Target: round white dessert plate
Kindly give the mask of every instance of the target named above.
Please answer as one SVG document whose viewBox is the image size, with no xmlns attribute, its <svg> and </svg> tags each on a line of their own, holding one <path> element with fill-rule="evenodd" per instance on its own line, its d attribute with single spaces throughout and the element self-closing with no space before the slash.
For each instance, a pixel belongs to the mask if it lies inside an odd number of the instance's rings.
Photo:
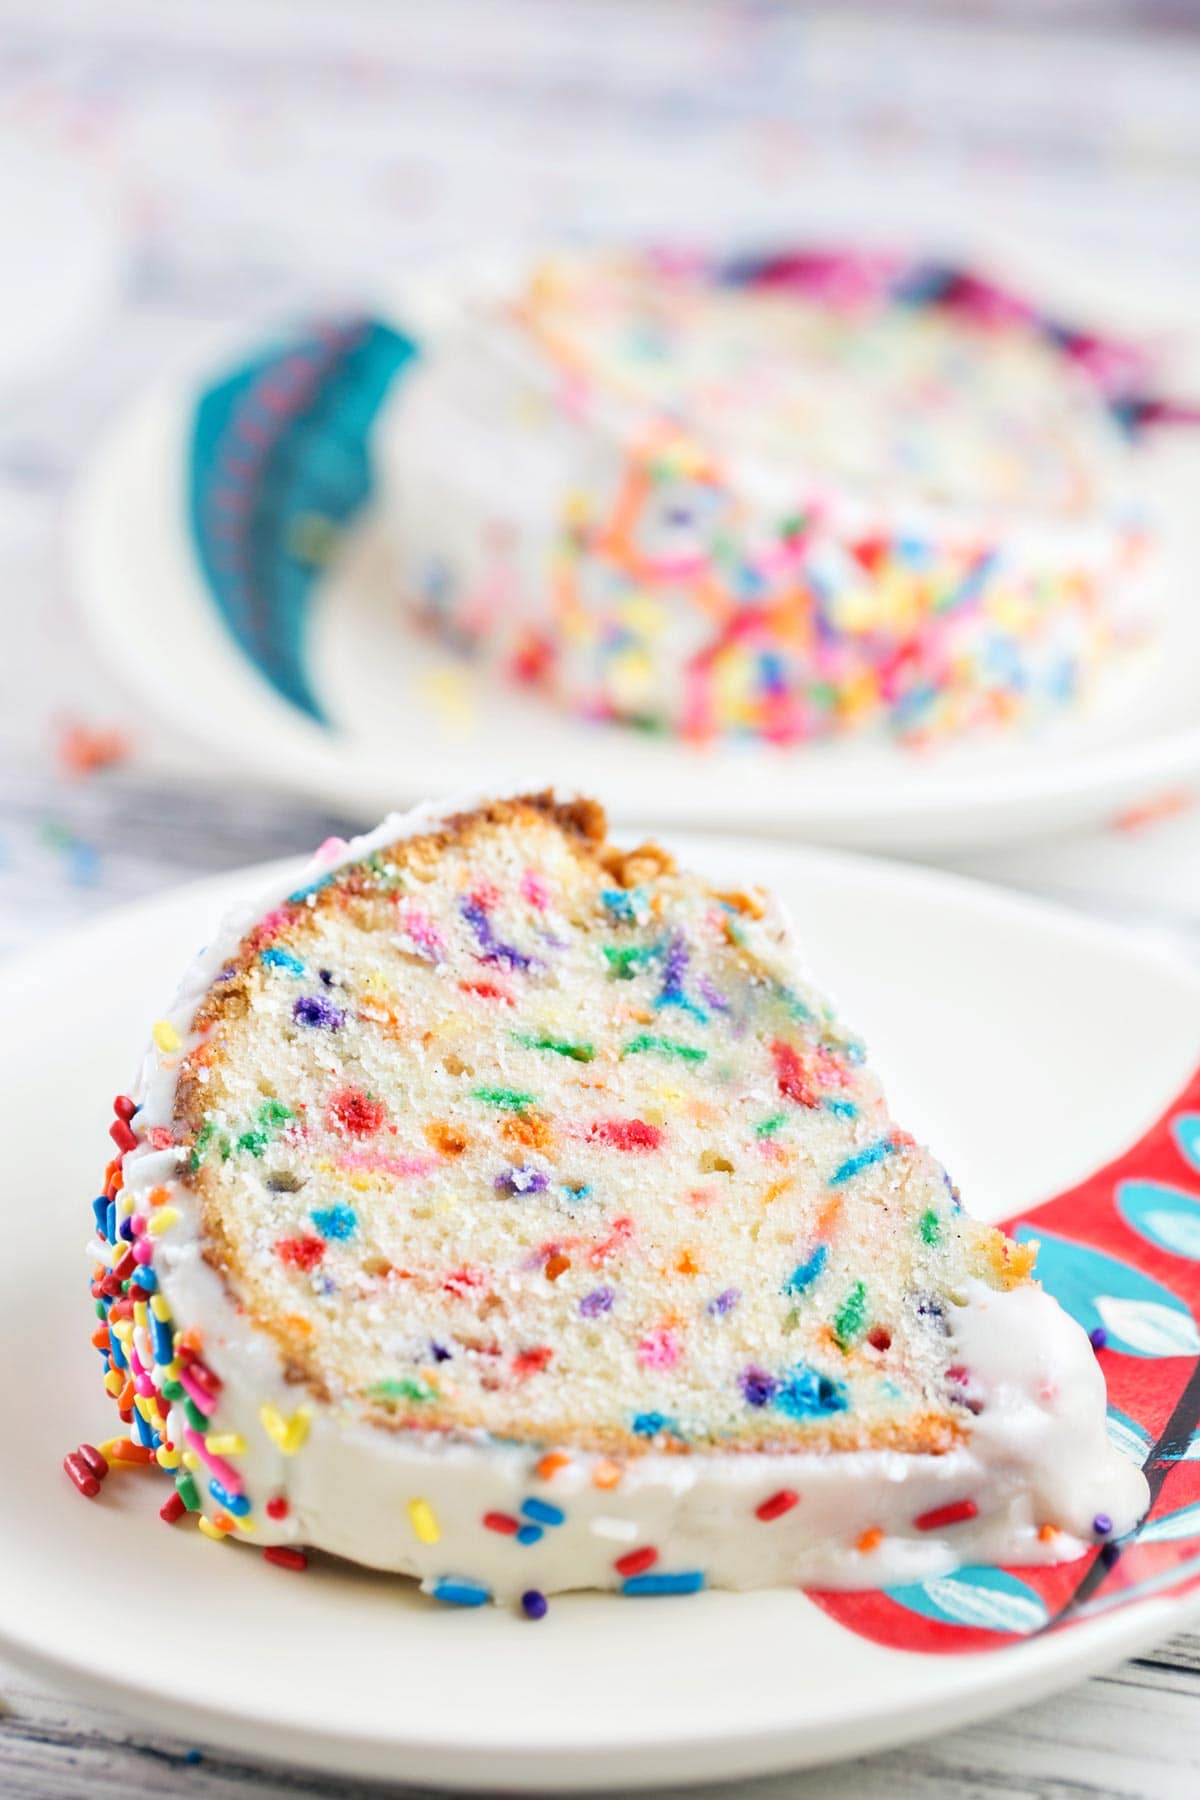
<svg viewBox="0 0 1200 1800">
<path fill-rule="evenodd" d="M 113 1429 L 88 1337 L 87 1256 L 91 1196 L 106 1154 L 110 1096 L 124 1086 L 178 973 L 229 905 L 265 887 L 272 871 L 259 869 L 179 890 L 54 942 L 6 970 L 0 1061 L 0 1135 L 5 1146 L 5 1480 L 0 1486 L 0 1648 L 38 1671 L 165 1732 L 344 1773 L 467 1788 L 577 1790 L 736 1777 L 866 1753 L 1044 1696 L 1180 1628 L 1195 1614 L 1187 1600 L 1161 1593 L 977 1654 L 940 1655 L 868 1641 L 795 1590 L 634 1601 L 611 1595 L 559 1596 L 538 1625 L 498 1608 L 465 1613 L 424 1598 L 411 1583 L 316 1557 L 303 1576 L 267 1564 L 250 1549 L 157 1521 L 166 1485 L 152 1470 L 113 1470 L 96 1501 L 84 1503 L 61 1473 L 63 1452 Z M 872 1046 L 901 1119 L 942 1153 L 976 1211 L 996 1219 L 1062 1190 L 1112 1158 L 1160 1116 L 1200 1061 L 1200 975 L 1108 930 L 959 879 L 819 852 L 709 840 L 678 844 L 692 863 L 726 882 L 768 881 L 792 906 L 813 965 Z"/>
<path fill-rule="evenodd" d="M 500 784 L 549 767 L 562 783 L 606 794 L 614 817 L 912 853 L 953 851 L 1108 821 L 1200 788 L 1200 609 L 1195 598 L 1200 559 L 1200 430 L 1179 431 L 1152 453 L 1163 548 L 1156 579 L 1164 622 L 1158 642 L 1136 665 L 1120 670 L 1092 706 L 1031 731 L 1017 729 L 919 751 L 876 738 L 783 748 L 730 740 L 704 747 L 568 717 L 547 700 L 465 663 L 405 621 L 383 522 L 365 505 L 356 458 L 369 465 L 371 421 L 404 371 L 378 370 L 388 351 L 374 343 L 342 382 L 335 369 L 324 405 L 289 419 L 275 379 L 288 345 L 246 348 L 218 373 L 165 385 L 135 404 L 102 447 L 80 494 L 72 540 L 74 583 L 95 640 L 119 676 L 163 722 L 237 766 L 325 797 L 365 820 L 436 787 L 471 787 L 481 767 Z M 1115 279 L 1100 283 L 1105 320 L 1172 346 L 1172 372 L 1188 391 L 1200 366 L 1194 295 L 1123 293 Z M 1042 278 L 1033 292 L 1061 292 L 1060 305 L 1079 308 L 1096 288 Z M 436 309 L 413 286 L 407 316 L 426 324 Z M 205 561 L 200 539 L 216 513 Z"/>
</svg>

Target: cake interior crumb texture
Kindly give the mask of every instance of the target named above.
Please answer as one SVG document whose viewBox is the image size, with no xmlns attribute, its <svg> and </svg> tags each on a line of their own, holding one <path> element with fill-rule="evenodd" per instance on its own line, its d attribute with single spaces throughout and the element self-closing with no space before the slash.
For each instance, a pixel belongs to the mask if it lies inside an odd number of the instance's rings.
<svg viewBox="0 0 1200 1800">
<path fill-rule="evenodd" d="M 542 795 L 490 803 L 343 868 L 277 908 L 246 939 L 203 1003 L 176 1099 L 185 1177 L 201 1204 L 206 1252 L 246 1315 L 278 1343 L 290 1381 L 379 1425 L 635 1454 L 642 1449 L 947 1449 L 970 1433 L 970 1377 L 953 1363 L 946 1312 L 973 1276 L 1001 1289 L 1027 1280 L 1032 1252 L 968 1218 L 940 1164 L 894 1125 L 859 1045 L 797 972 L 783 921 L 763 894 L 715 891 L 658 849 L 613 850 L 599 808 Z"/>
</svg>

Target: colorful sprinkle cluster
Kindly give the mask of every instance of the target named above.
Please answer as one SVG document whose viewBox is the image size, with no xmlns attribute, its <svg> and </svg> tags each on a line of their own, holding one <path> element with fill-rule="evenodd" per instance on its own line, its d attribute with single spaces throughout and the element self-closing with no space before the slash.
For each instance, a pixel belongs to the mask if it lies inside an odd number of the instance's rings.
<svg viewBox="0 0 1200 1800">
<path fill-rule="evenodd" d="M 543 686 L 577 713 L 703 741 L 732 733 L 787 745 L 880 724 L 909 743 L 1055 711 L 1090 689 L 1114 651 L 1146 634 L 1140 597 L 1147 533 L 1131 494 L 1132 441 L 1145 425 L 1192 415 L 1146 396 L 1146 361 L 1134 350 L 1065 325 L 968 272 L 899 258 L 839 252 L 717 262 L 652 254 L 565 258 L 537 269 L 511 313 L 492 321 L 498 337 L 532 341 L 541 362 L 524 407 L 511 406 L 494 428 L 498 467 L 508 467 L 501 434 L 519 429 L 549 447 L 558 488 L 536 507 L 498 495 L 485 520 L 432 507 L 397 528 L 408 583 L 425 615 L 454 643 L 500 662 L 516 680 Z M 538 520 L 558 514 L 552 537 Z"/>
</svg>

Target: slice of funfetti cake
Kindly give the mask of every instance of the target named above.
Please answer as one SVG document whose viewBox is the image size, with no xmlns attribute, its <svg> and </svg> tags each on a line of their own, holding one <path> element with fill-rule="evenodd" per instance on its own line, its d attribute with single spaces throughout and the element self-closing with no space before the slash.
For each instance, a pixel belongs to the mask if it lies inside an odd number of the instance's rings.
<svg viewBox="0 0 1200 1800">
<path fill-rule="evenodd" d="M 208 1536 L 238 1538 L 298 1567 L 308 1546 L 415 1577 L 447 1602 L 518 1599 L 537 1617 L 552 1590 L 603 1586 L 633 1595 L 791 1583 L 853 1587 L 919 1579 L 962 1563 L 1059 1561 L 1135 1524 L 1147 1498 L 1143 1476 L 1107 1445 L 1104 1386 L 1086 1337 L 1033 1280 L 1033 1251 L 970 1219 L 940 1164 L 893 1122 L 859 1044 L 802 976 L 782 916 L 763 893 L 717 890 L 657 848 L 615 849 L 597 805 L 540 794 L 394 817 L 366 839 L 326 845 L 300 886 L 229 922 L 193 968 L 154 1037 L 135 1095 L 119 1102 L 93 1275 L 108 1377 L 134 1443 L 163 1467 Z"/>
</svg>

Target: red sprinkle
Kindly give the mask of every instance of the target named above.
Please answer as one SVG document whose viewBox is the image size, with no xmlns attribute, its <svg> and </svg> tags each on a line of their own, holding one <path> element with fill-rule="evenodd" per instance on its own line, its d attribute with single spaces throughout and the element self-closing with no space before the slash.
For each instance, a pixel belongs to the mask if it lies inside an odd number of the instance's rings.
<svg viewBox="0 0 1200 1800">
<path fill-rule="evenodd" d="M 330 1099 L 328 1111 L 331 1119 L 348 1134 L 355 1137 L 367 1137 L 378 1131 L 384 1122 L 385 1110 L 383 1102 L 357 1087 L 346 1087 Z"/>
<path fill-rule="evenodd" d="M 550 1346 L 540 1346 L 520 1353 L 514 1357 L 512 1367 L 514 1376 L 521 1380 L 545 1369 L 552 1359 L 554 1352 Z"/>
<path fill-rule="evenodd" d="M 85 1497 L 91 1499 L 100 1492 L 100 1481 L 91 1472 L 78 1454 L 73 1452 L 64 1457 L 63 1467 L 68 1476 L 79 1492 Z"/>
<path fill-rule="evenodd" d="M 913 1521 L 917 1530 L 926 1531 L 937 1530 L 943 1527 L 967 1521 L 977 1516 L 978 1508 L 975 1502 L 969 1498 L 929 1511 L 919 1516 Z"/>
<path fill-rule="evenodd" d="M 160 1509 L 159 1515 L 162 1520 L 169 1525 L 175 1523 L 188 1510 L 181 1495 L 176 1492 L 171 1495 Z"/>
<path fill-rule="evenodd" d="M 321 1262 L 325 1253 L 325 1242 L 319 1238 L 308 1236 L 278 1239 L 275 1248 L 279 1259 L 286 1266 L 310 1272 Z"/>
<path fill-rule="evenodd" d="M 505 1535 L 513 1535 L 519 1530 L 519 1521 L 511 1516 L 500 1512 L 492 1511 L 485 1514 L 482 1521 L 486 1529 Z"/>
<path fill-rule="evenodd" d="M 127 1152 L 136 1147 L 138 1140 L 127 1121 L 122 1118 L 118 1117 L 109 1128 L 109 1135 L 120 1151 Z"/>
<path fill-rule="evenodd" d="M 285 1496 L 279 1495 L 271 1498 L 266 1504 L 265 1509 L 267 1516 L 274 1520 L 281 1520 L 287 1517 L 289 1512 L 289 1504 Z"/>
<path fill-rule="evenodd" d="M 78 1448 L 76 1454 L 90 1472 L 98 1481 L 102 1481 L 109 1472 L 109 1465 L 106 1459 L 98 1449 L 87 1443 L 83 1443 Z"/>
<path fill-rule="evenodd" d="M 792 1045 L 781 1039 L 775 1039 L 770 1047 L 778 1089 L 781 1095 L 799 1105 L 812 1108 L 817 1105 L 817 1097 L 813 1092 L 798 1054 Z"/>
<path fill-rule="evenodd" d="M 799 1497 L 797 1493 L 791 1490 L 780 1490 L 761 1503 L 755 1510 L 758 1519 L 767 1523 L 782 1516 L 794 1508 L 798 1503 Z"/>
<path fill-rule="evenodd" d="M 273 1564 L 295 1571 L 303 1571 L 309 1566 L 306 1551 L 282 1546 L 268 1546 L 263 1549 L 264 1559 Z"/>
<path fill-rule="evenodd" d="M 113 1109 L 117 1117 L 127 1122 L 131 1120 L 137 1109 L 137 1103 L 128 1095 L 118 1095 L 113 1103 Z"/>
<path fill-rule="evenodd" d="M 493 1000 L 509 1005 L 515 1004 L 513 997 L 494 983 L 486 980 L 475 980 L 459 982 L 460 990 L 484 999 Z"/>
<path fill-rule="evenodd" d="M 654 1151 L 660 1146 L 663 1134 L 661 1128 L 638 1119 L 604 1119 L 593 1122 L 587 1133 L 587 1140 L 625 1151 Z"/>
<path fill-rule="evenodd" d="M 631 1577 L 646 1572 L 657 1562 L 659 1553 L 656 1548 L 647 1546 L 628 1553 L 615 1560 L 614 1567 L 617 1573 L 624 1577 Z"/>
</svg>

